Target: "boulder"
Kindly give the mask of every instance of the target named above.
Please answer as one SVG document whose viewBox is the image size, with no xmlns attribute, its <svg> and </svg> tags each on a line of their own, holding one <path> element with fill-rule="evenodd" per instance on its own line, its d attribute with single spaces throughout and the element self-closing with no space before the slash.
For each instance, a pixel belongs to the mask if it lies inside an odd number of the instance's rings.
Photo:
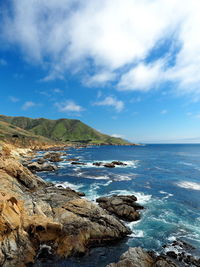
<svg viewBox="0 0 200 267">
<path fill-rule="evenodd" d="M 54 171 L 58 169 L 58 167 L 56 165 L 52 164 L 51 164 L 47 162 L 42 163 L 42 164 L 37 162 L 33 162 L 29 164 L 28 163 L 27 168 L 33 172 L 51 171 Z"/>
<path fill-rule="evenodd" d="M 143 209 L 143 206 L 142 206 L 137 203 L 136 204 L 137 199 L 135 196 L 131 195 L 126 196 L 120 195 L 113 195 L 115 196 L 107 197 L 101 197 L 96 200 L 102 208 L 106 209 L 108 211 L 112 214 L 116 215 L 117 216 L 121 219 L 127 221 L 136 221 L 140 219 L 140 215 L 138 211 L 138 210 Z"/>
<path fill-rule="evenodd" d="M 44 159 L 47 159 L 51 162 L 59 162 L 63 160 L 61 157 L 63 154 L 59 152 L 50 152 L 52 153 L 47 153 L 44 157 Z"/>
<path fill-rule="evenodd" d="M 119 262 L 115 263 L 110 263 L 112 264 L 107 265 L 107 267 L 177 267 L 174 263 L 161 257 L 156 257 L 154 258 L 147 253 L 146 251 L 139 247 L 133 247 L 131 248 L 121 256 Z"/>
<path fill-rule="evenodd" d="M 102 166 L 109 168 L 114 168 L 115 166 L 115 164 L 111 163 L 107 163 Z"/>
</svg>

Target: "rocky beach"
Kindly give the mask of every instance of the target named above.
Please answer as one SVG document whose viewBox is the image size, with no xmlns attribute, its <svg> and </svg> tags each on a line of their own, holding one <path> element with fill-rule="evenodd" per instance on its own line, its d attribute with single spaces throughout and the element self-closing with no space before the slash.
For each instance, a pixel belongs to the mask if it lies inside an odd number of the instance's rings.
<svg viewBox="0 0 200 267">
<path fill-rule="evenodd" d="M 6 145 L 1 148 L 0 163 L 0 175 L 1 179 L 0 192 L 0 266 L 10 267 L 13 266 L 33 266 L 35 262 L 41 259 L 44 261 L 50 259 L 53 261 L 60 258 L 79 257 L 86 254 L 92 247 L 105 246 L 129 236 L 132 232 L 125 222 L 134 222 L 140 220 L 142 210 L 146 208 L 137 202 L 137 197 L 133 195 L 114 195 L 97 198 L 96 202 L 87 200 L 84 193 L 70 189 L 42 179 L 36 174 L 44 171 L 48 173 L 56 171 L 59 167 L 56 163 L 68 161 L 72 166 L 75 162 L 79 165 L 83 164 L 77 159 L 70 159 L 66 152 L 52 151 L 58 148 L 48 150 L 44 152 L 43 156 L 38 157 L 38 153 L 29 149 L 24 149 L 16 148 Z M 148 252 L 138 247 L 139 248 L 130 248 L 126 253 L 122 255 L 118 263 L 111 263 L 108 267 L 142 266 L 146 267 L 161 266 L 186 266 L 200 266 L 200 261 L 186 253 L 183 247 L 181 253 L 169 249 L 165 251 L 159 256 L 152 251 Z M 116 166 L 126 166 L 126 162 L 114 161 L 106 164 L 98 163 L 93 165 L 96 167 L 110 168 L 110 164 Z M 185 245 L 179 243 L 180 247 Z"/>
</svg>

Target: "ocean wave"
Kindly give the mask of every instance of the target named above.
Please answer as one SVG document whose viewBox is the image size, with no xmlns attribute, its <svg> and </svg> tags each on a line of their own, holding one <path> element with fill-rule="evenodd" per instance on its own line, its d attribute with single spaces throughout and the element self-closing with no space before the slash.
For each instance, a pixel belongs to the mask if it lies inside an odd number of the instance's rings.
<svg viewBox="0 0 200 267">
<path fill-rule="evenodd" d="M 67 182 L 58 182 L 54 185 L 57 187 L 63 186 L 61 187 L 66 188 L 68 187 L 72 189 L 73 190 L 77 191 L 85 185 L 81 184 L 75 184 Z"/>
<path fill-rule="evenodd" d="M 150 200 L 152 196 L 152 195 L 145 194 L 142 192 L 137 192 L 126 190 L 115 190 L 113 191 L 112 191 L 108 194 L 111 195 L 115 194 L 124 195 L 135 195 L 137 197 L 139 205 L 140 204 L 145 204 L 150 201 Z"/>
<path fill-rule="evenodd" d="M 167 195 L 161 199 L 168 199 L 170 197 L 175 196 L 173 194 L 163 191 L 159 191 L 160 195 L 161 194 Z"/>
<path fill-rule="evenodd" d="M 133 237 L 142 238 L 144 237 L 144 231 L 140 230 L 133 230 L 133 231 L 129 236 L 129 237 Z"/>
<path fill-rule="evenodd" d="M 129 161 L 124 161 L 122 162 L 126 164 L 125 166 L 121 165 L 115 165 L 115 168 L 137 168 L 139 164 L 139 160 L 131 160 Z M 87 162 L 81 159 L 83 158 L 81 157 L 79 157 L 82 161 L 85 164 L 83 165 L 80 164 L 81 169 L 82 168 L 106 168 L 102 165 L 103 166 L 97 166 L 93 165 L 94 161 L 90 162 Z M 60 162 L 59 161 L 58 166 L 62 167 L 66 167 L 65 166 L 76 168 L 78 166 L 74 167 L 76 166 L 70 163 L 72 162 L 68 161 L 62 161 L 64 162 Z M 101 161 L 103 165 L 104 164 L 110 163 L 115 160 L 104 160 L 106 161 Z M 97 162 L 96 160 L 95 162 Z"/>
<path fill-rule="evenodd" d="M 182 188 L 195 190 L 200 191 L 200 183 L 193 182 L 187 181 L 184 181 L 176 183 L 177 186 Z"/>
</svg>

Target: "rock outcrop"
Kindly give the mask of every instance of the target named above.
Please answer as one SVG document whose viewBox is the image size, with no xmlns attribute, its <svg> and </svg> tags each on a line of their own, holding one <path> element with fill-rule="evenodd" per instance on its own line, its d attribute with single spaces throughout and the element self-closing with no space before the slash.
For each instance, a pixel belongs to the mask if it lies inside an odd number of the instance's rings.
<svg viewBox="0 0 200 267">
<path fill-rule="evenodd" d="M 151 256 L 145 251 L 141 248 L 139 247 L 135 247 L 131 248 L 120 257 L 120 261 L 116 263 L 112 263 L 106 266 L 109 267 L 175 267 L 178 265 L 176 265 L 172 262 L 169 260 L 162 257 L 153 257 Z"/>
<path fill-rule="evenodd" d="M 27 163 L 27 167 L 31 172 L 35 172 L 50 171 L 54 171 L 58 169 L 58 167 L 56 165 L 48 163 L 49 162 L 38 161 L 40 162 L 32 162 L 28 164 Z"/>
<path fill-rule="evenodd" d="M 171 244 L 165 245 L 163 247 L 164 249 L 162 254 L 178 262 L 182 263 L 182 265 L 187 266 L 195 266 L 200 267 L 200 258 L 192 255 L 195 250 L 195 248 L 182 240 L 175 240 L 177 241 L 173 241 Z"/>
<path fill-rule="evenodd" d="M 50 152 L 52 153 L 47 153 L 44 157 L 44 159 L 47 159 L 51 162 L 59 162 L 63 160 L 61 157 L 63 153 L 59 152 Z"/>
<path fill-rule="evenodd" d="M 139 210 L 143 209 L 143 206 L 142 206 L 137 203 L 136 204 L 137 198 L 133 195 L 129 195 L 125 196 L 119 195 L 114 195 L 110 197 L 101 197 L 96 200 L 103 209 L 105 209 L 110 212 L 110 213 L 115 215 L 121 219 L 125 220 L 126 221 L 136 221 L 140 219 L 140 215 L 138 211 Z"/>
<path fill-rule="evenodd" d="M 108 163 L 100 162 L 94 162 L 93 165 L 99 167 L 101 166 L 109 168 L 115 168 L 117 166 L 126 166 L 127 164 L 123 162 L 119 161 L 113 161 L 111 162 L 106 162 Z"/>
<path fill-rule="evenodd" d="M 15 266 L 23 267 L 34 262 L 38 254 L 41 253 L 41 248 L 49 248 L 54 255 L 67 257 L 67 256 L 85 253 L 89 247 L 98 245 L 122 238 L 130 233 L 129 229 L 116 218 L 112 216 L 106 211 L 97 205 L 87 200 L 80 197 L 80 194 L 70 189 L 59 188 L 47 183 L 32 173 L 25 167 L 13 158 L 0 156 L 0 161 L 0 261 L 0 266 L 6 267 Z"/>
</svg>

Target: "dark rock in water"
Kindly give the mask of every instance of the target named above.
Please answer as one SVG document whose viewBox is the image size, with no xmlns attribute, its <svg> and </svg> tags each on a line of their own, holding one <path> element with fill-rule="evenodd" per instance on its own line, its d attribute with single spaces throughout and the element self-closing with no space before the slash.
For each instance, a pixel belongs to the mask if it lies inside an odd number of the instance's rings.
<svg viewBox="0 0 200 267">
<path fill-rule="evenodd" d="M 52 164 L 46 162 L 42 164 L 40 164 L 37 162 L 33 162 L 29 164 L 28 163 L 27 167 L 30 171 L 35 172 L 50 171 L 54 171 L 58 169 L 58 167 Z"/>
<path fill-rule="evenodd" d="M 67 161 L 71 161 L 76 162 L 74 161 L 79 161 L 79 159 L 77 158 L 69 158 L 65 160 Z"/>
<path fill-rule="evenodd" d="M 86 163 L 80 162 L 75 161 L 74 163 L 74 161 L 70 163 L 73 165 L 86 165 Z"/>
<path fill-rule="evenodd" d="M 102 208 L 106 209 L 108 211 L 112 214 L 114 214 L 120 218 L 126 221 L 136 221 L 140 219 L 140 215 L 138 211 L 136 210 L 143 209 L 143 207 L 137 203 L 136 204 L 137 199 L 135 196 L 131 195 L 126 196 L 120 195 L 119 196 L 115 195 L 114 196 L 108 197 L 101 197 L 96 200 Z"/>
<path fill-rule="evenodd" d="M 165 254 L 168 256 L 175 259 L 177 258 L 177 254 L 173 251 L 169 251 Z"/>
<path fill-rule="evenodd" d="M 53 260 L 54 256 L 54 255 L 53 251 L 51 247 L 47 245 L 41 245 L 38 253 L 37 258 L 38 259 L 42 261 L 51 260 Z"/>
<path fill-rule="evenodd" d="M 178 265 L 176 265 L 170 261 L 161 257 L 154 257 L 156 258 L 151 257 L 151 255 L 141 248 L 139 247 L 132 247 L 120 257 L 120 261 L 116 263 L 112 263 L 106 266 L 109 267 L 175 267 Z"/>
<path fill-rule="evenodd" d="M 115 164 L 111 163 L 107 163 L 102 166 L 109 168 L 114 168 L 115 166 Z"/>
<path fill-rule="evenodd" d="M 104 164 L 101 162 L 94 162 L 93 165 L 96 166 L 102 166 Z"/>
<path fill-rule="evenodd" d="M 47 161 L 43 158 L 41 158 L 37 160 L 37 163 L 42 164 L 46 162 Z"/>
<path fill-rule="evenodd" d="M 174 241 L 170 244 L 163 246 L 164 250 L 163 251 L 163 255 L 167 255 L 166 256 L 179 262 L 185 266 L 195 266 L 200 267 L 200 258 L 198 258 L 192 255 L 192 253 L 195 249 L 194 247 L 184 241 L 180 240 L 175 240 L 177 241 Z"/>
<path fill-rule="evenodd" d="M 120 161 L 112 161 L 112 164 L 120 166 L 126 166 L 127 164 Z"/>
<path fill-rule="evenodd" d="M 59 162 L 63 160 L 61 157 L 63 154 L 59 152 L 50 152 L 52 153 L 47 153 L 44 157 L 44 159 L 47 159 L 51 162 Z"/>
<path fill-rule="evenodd" d="M 109 168 L 114 168 L 116 166 L 124 166 L 128 165 L 120 161 L 114 161 L 109 163 L 98 162 L 94 162 L 93 165 L 95 166 L 99 166 L 97 167 L 102 166 Z"/>
</svg>

